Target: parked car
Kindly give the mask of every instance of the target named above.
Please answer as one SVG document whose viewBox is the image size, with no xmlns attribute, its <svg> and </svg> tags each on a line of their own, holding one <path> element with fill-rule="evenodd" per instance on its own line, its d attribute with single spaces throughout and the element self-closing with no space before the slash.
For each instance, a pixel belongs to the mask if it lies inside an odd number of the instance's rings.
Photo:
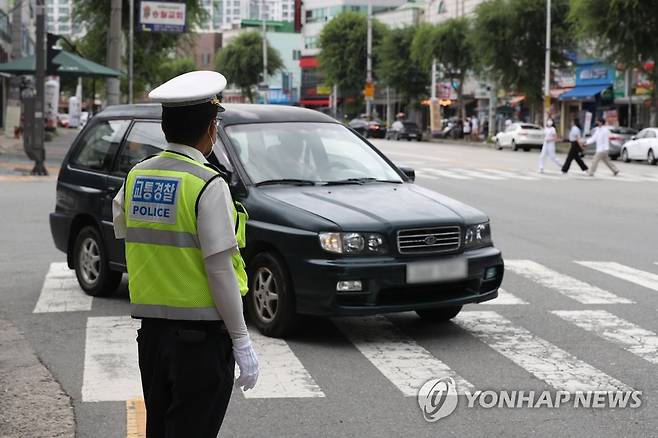
<svg viewBox="0 0 658 438">
<path fill-rule="evenodd" d="M 637 134 L 636 130 L 630 128 L 618 127 L 609 127 L 610 133 L 610 147 L 608 153 L 609 157 L 614 160 L 618 159 L 621 154 L 622 146 L 630 139 Z M 585 150 L 585 155 L 594 155 L 597 146 L 593 143 L 588 145 Z M 593 131 L 592 131 L 586 136 L 589 137 Z"/>
<path fill-rule="evenodd" d="M 526 123 L 512 123 L 505 131 L 497 133 L 494 139 L 495 145 L 499 150 L 505 147 L 509 147 L 516 152 L 519 148 L 527 151 L 533 148 L 541 149 L 544 141 L 544 131 L 542 127 L 534 124 Z"/>
<path fill-rule="evenodd" d="M 658 128 L 645 128 L 621 146 L 621 159 L 626 162 L 629 162 L 634 160 L 645 161 L 653 166 L 657 163 L 658 151 Z"/>
<path fill-rule="evenodd" d="M 68 113 L 58 113 L 57 118 L 58 122 L 58 126 L 61 127 L 68 128 L 69 126 L 69 117 Z"/>
<path fill-rule="evenodd" d="M 368 120 L 364 118 L 355 118 L 349 122 L 349 126 L 357 132 L 363 136 L 367 138 L 385 138 L 387 130 L 384 123 L 378 119 Z"/>
<path fill-rule="evenodd" d="M 457 119 L 451 119 L 444 125 L 442 130 L 434 135 L 437 138 L 442 138 L 447 139 L 449 138 L 454 139 L 463 138 L 463 124 L 461 120 Z"/>
<path fill-rule="evenodd" d="M 416 123 L 412 121 L 403 121 L 399 130 L 395 130 L 392 128 L 387 131 L 386 139 L 387 138 L 395 140 L 400 140 L 405 139 L 409 141 L 413 140 L 420 141 L 422 140 L 422 131 Z"/>
<path fill-rule="evenodd" d="M 246 206 L 250 216 L 247 226 L 247 246 L 243 254 L 247 265 L 250 291 L 245 298 L 245 306 L 255 325 L 266 335 L 283 336 L 293 330 L 298 314 L 331 315 L 365 315 L 412 310 L 426 320 L 446 320 L 456 316 L 464 304 L 495 299 L 503 277 L 503 261 L 500 251 L 493 246 L 488 216 L 456 200 L 414 184 L 414 169 L 397 167 L 374 146 L 326 115 L 304 108 L 261 105 L 227 104 L 214 153 L 209 160 L 227 169 L 232 195 Z M 49 216 L 54 245 L 66 254 L 68 266 L 75 269 L 80 286 L 91 295 L 108 295 L 117 287 L 125 270 L 124 242 L 114 238 L 111 204 L 128 171 L 142 159 L 168 147 L 160 125 L 161 105 L 113 105 L 91 119 L 75 140 L 63 162 L 58 178 L 55 211 Z"/>
</svg>

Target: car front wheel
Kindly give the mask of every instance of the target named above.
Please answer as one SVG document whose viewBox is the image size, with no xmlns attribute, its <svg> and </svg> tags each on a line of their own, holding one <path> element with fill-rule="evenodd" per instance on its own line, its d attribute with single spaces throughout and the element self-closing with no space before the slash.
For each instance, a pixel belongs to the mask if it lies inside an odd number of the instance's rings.
<svg viewBox="0 0 658 438">
<path fill-rule="evenodd" d="M 264 252 L 256 255 L 250 263 L 249 273 L 250 277 L 249 285 L 250 289 L 247 299 L 247 310 L 253 322 L 262 334 L 272 337 L 283 337 L 292 332 L 296 324 L 295 301 L 291 283 L 283 261 L 275 254 L 268 252 Z"/>
<path fill-rule="evenodd" d="M 512 140 L 512 150 L 514 151 L 518 151 L 519 148 L 518 147 L 515 141 L 516 140 Z"/>
<path fill-rule="evenodd" d="M 95 296 L 106 296 L 114 292 L 121 282 L 122 276 L 121 272 L 111 270 L 109 266 L 104 243 L 100 234 L 96 228 L 92 226 L 86 226 L 80 230 L 77 236 L 74 247 L 74 266 L 77 279 L 81 287 L 88 295 Z"/>
<path fill-rule="evenodd" d="M 426 309 L 416 310 L 416 312 L 422 319 L 430 321 L 435 322 L 447 321 L 455 317 L 461 310 L 463 306 L 459 305 L 458 306 L 454 306 L 438 308 L 434 309 Z"/>
<path fill-rule="evenodd" d="M 648 151 L 647 160 L 650 165 L 655 165 L 657 161 L 656 160 L 654 152 L 651 149 Z"/>
<path fill-rule="evenodd" d="M 627 150 L 625 147 L 622 151 L 621 156 L 622 161 L 626 163 L 629 163 L 630 161 Z"/>
</svg>

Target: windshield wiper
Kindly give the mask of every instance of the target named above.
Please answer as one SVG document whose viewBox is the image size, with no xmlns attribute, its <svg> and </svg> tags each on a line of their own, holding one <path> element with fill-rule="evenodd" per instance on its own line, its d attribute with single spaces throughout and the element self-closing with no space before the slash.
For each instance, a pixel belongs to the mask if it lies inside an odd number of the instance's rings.
<svg viewBox="0 0 658 438">
<path fill-rule="evenodd" d="M 294 179 L 284 178 L 282 179 L 274 179 L 261 181 L 255 184 L 255 186 L 274 185 L 290 185 L 311 186 L 316 185 L 316 182 L 314 181 L 302 179 Z"/>
<path fill-rule="evenodd" d="M 400 181 L 390 180 L 385 180 L 369 177 L 362 178 L 350 178 L 342 180 L 330 181 L 325 182 L 324 185 L 336 185 L 357 184 L 361 185 L 365 183 L 374 182 L 400 183 Z"/>
</svg>

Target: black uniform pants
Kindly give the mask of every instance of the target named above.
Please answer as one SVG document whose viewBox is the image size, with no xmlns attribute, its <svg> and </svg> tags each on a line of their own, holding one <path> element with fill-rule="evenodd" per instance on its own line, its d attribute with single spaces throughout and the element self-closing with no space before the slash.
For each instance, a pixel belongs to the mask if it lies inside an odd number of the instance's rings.
<svg viewBox="0 0 658 438">
<path fill-rule="evenodd" d="M 147 438 L 215 438 L 222 424 L 232 391 L 234 380 L 234 362 L 231 340 L 223 323 L 216 321 L 175 321 L 160 319 L 143 319 L 137 337 L 140 369 L 147 417 L 146 434 Z"/>
<path fill-rule="evenodd" d="M 570 149 L 567 157 L 562 168 L 562 172 L 568 172 L 572 161 L 575 160 L 577 164 L 578 164 L 582 171 L 588 170 L 587 166 L 583 161 L 580 155 L 582 151 L 582 149 L 578 143 L 572 140 Z"/>
</svg>

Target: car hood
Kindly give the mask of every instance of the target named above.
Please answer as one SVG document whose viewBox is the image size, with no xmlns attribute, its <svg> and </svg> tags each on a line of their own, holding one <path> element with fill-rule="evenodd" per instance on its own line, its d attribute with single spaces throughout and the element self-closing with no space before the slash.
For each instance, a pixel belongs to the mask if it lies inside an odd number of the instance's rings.
<svg viewBox="0 0 658 438">
<path fill-rule="evenodd" d="M 273 187 L 261 188 L 263 195 L 295 208 L 304 210 L 334 223 L 344 230 L 361 231 L 384 231 L 401 227 L 416 227 L 483 222 L 488 218 L 481 212 L 458 201 L 410 183 L 397 184 L 385 183 L 369 183 L 361 185 L 303 187 Z"/>
</svg>

